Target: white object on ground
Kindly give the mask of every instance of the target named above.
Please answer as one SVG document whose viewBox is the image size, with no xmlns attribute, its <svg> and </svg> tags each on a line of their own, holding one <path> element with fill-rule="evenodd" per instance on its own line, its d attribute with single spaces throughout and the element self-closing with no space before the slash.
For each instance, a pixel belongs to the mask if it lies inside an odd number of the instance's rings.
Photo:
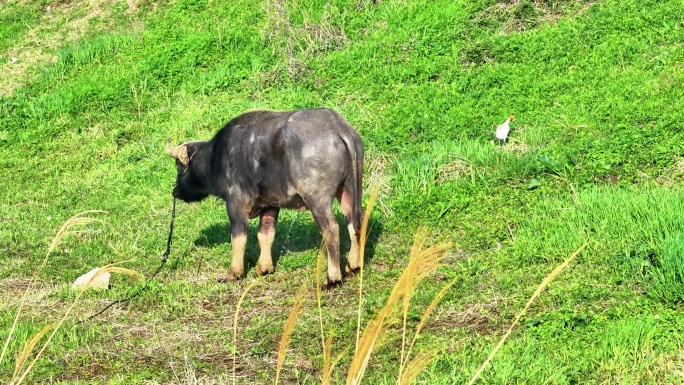
<svg viewBox="0 0 684 385">
<path fill-rule="evenodd" d="M 510 130 L 509 123 L 514 120 L 514 116 L 510 115 L 506 121 L 497 127 L 497 128 L 495 132 L 496 137 L 501 141 L 505 142 L 508 136 Z"/>
<path fill-rule="evenodd" d="M 16 63 L 18 60 L 19 59 L 15 57 L 11 57 L 11 63 Z"/>
<path fill-rule="evenodd" d="M 110 272 L 105 272 L 100 274 L 94 279 L 90 283 L 89 288 L 96 290 L 105 290 L 109 288 Z M 81 290 L 101 268 L 96 268 L 78 277 L 72 285 L 72 290 Z"/>
</svg>

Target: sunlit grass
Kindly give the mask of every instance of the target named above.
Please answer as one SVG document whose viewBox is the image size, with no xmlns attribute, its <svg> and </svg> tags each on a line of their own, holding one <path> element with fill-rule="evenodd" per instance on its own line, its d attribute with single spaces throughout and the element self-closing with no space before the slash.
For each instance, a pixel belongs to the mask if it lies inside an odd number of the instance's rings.
<svg viewBox="0 0 684 385">
<path fill-rule="evenodd" d="M 18 308 L 11 327 L 10 328 L 0 355 L 0 364 L 5 357 L 9 345 L 21 314 L 27 299 L 39 276 L 43 270 L 51 254 L 63 240 L 67 236 L 77 234 L 79 230 L 74 229 L 90 224 L 101 221 L 99 219 L 88 217 L 84 215 L 95 213 L 104 213 L 103 211 L 95 210 L 89 210 L 77 214 L 73 216 L 65 222 L 52 239 L 48 247 L 44 258 L 38 268 L 34 270 L 32 278 L 22 296 L 19 302 Z"/>
<path fill-rule="evenodd" d="M 514 328 L 518 323 L 520 319 L 526 312 L 534 301 L 548 285 L 552 281 L 565 269 L 568 265 L 589 243 L 585 243 L 566 259 L 563 263 L 559 265 L 548 275 L 544 278 L 526 304 L 522 311 L 520 311 L 506 333 L 495 347 L 482 365 L 468 383 L 470 385 L 474 384 L 486 367 L 489 362 L 493 359 L 496 354 L 510 335 Z"/>
<path fill-rule="evenodd" d="M 111 264 L 102 267 L 83 285 L 79 289 L 75 298 L 59 320 L 45 326 L 29 340 L 16 358 L 15 369 L 9 385 L 18 385 L 23 383 L 43 354 L 45 350 L 71 313 L 85 292 L 101 275 L 113 273 L 120 274 L 143 280 L 144 276 L 136 271 Z M 91 210 L 76 214 L 64 223 L 51 242 L 47 250 L 46 255 L 40 267 L 35 273 L 33 278 L 20 301 L 16 315 L 5 342 L 0 361 L 4 358 L 25 302 L 38 276 L 41 272 L 48 258 L 68 235 L 78 234 L 81 230 L 74 229 L 96 222 L 101 222 L 100 220 L 85 216 L 86 214 L 101 213 L 103 211 Z M 34 355 L 33 359 L 27 364 L 28 359 L 33 353 L 38 342 L 47 334 L 47 338 L 40 349 Z"/>
<path fill-rule="evenodd" d="M 327 3 L 235 0 L 230 2 L 180 0 L 176 2 L 5 2 L 0 8 L 0 46 L 6 55 L 0 64 L 5 95 L 0 97 L 0 168 L 4 169 L 0 203 L 0 233 L 0 382 L 10 382 L 18 353 L 46 325 L 60 318 L 75 296 L 66 286 L 86 269 L 128 259 L 134 271 L 153 272 L 165 244 L 175 169 L 162 149 L 165 137 L 181 140 L 209 139 L 229 118 L 247 110 L 328 106 L 341 112 L 360 132 L 366 146 L 365 187 L 381 186 L 382 195 L 370 223 L 363 277 L 350 278 L 336 293 L 317 293 L 318 307 L 305 302 L 288 344 L 288 356 L 281 368 L 279 381 L 344 383 L 358 341 L 385 303 L 409 261 L 415 233 L 423 227 L 428 237 L 424 246 L 453 242 L 440 267 L 414 290 L 407 312 L 399 298 L 370 356 L 363 383 L 414 381 L 435 384 L 467 383 L 528 299 L 523 295 L 587 239 L 593 240 L 563 277 L 535 300 L 534 315 L 525 315 L 480 379 L 483 383 L 678 383 L 681 335 L 679 247 L 682 230 L 681 113 L 683 106 L 681 55 L 683 8 L 678 1 L 494 1 L 452 2 L 360 1 Z M 230 247 L 225 206 L 216 199 L 180 207 L 170 263 L 136 300 L 70 329 L 68 318 L 24 381 L 135 383 L 180 381 L 168 369 L 182 365 L 201 382 L 227 380 L 271 383 L 276 372 L 278 343 L 296 288 L 312 280 L 320 236 L 310 213 L 281 212 L 274 253 L 278 258 L 275 275 L 265 277 L 238 302 L 250 280 L 236 287 L 216 284 L 212 275 L 229 265 Z M 93 206 L 109 212 L 106 226 L 67 238 L 43 261 L 56 222 Z M 110 291 L 81 296 L 79 308 L 126 296 L 127 289 L 114 284 Z M 493 128 L 511 113 L 516 115 L 506 147 L 493 143 Z M 253 236 L 247 246 L 247 260 L 259 253 Z M 38 350 L 51 331 L 35 342 Z M 348 246 L 342 226 L 342 251 Z"/>
</svg>

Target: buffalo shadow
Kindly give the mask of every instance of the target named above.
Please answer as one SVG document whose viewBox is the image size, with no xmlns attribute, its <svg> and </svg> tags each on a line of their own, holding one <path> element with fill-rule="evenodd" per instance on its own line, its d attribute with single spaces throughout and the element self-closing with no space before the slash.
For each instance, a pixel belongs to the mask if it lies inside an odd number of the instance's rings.
<svg viewBox="0 0 684 385">
<path fill-rule="evenodd" d="M 320 248 L 323 239 L 310 211 L 296 213 L 294 217 L 282 218 L 282 212 L 277 224 L 276 234 L 272 248 L 272 255 L 274 266 L 277 270 L 278 261 L 289 253 L 303 252 Z M 193 243 L 199 247 L 211 247 L 224 243 L 230 243 L 230 229 L 228 220 L 212 224 L 202 230 L 200 235 Z M 247 273 L 256 266 L 260 252 L 257 236 L 259 219 L 255 218 L 249 221 L 249 231 L 245 254 L 245 269 Z M 383 222 L 371 214 L 368 225 L 368 235 L 365 246 L 364 265 L 369 264 L 373 259 L 377 242 L 384 229 Z M 346 266 L 347 257 L 351 244 L 344 217 L 341 213 L 337 213 L 336 218 L 339 226 L 340 242 L 341 266 Z M 230 259 L 229 254 L 225 258 Z"/>
</svg>

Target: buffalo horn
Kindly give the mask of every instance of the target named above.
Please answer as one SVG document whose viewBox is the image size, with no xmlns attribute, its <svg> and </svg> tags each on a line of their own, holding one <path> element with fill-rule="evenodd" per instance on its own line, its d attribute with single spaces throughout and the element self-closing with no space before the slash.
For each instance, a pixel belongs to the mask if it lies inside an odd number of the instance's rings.
<svg viewBox="0 0 684 385">
<path fill-rule="evenodd" d="M 183 165 L 187 165 L 189 160 L 185 143 L 175 147 L 172 146 L 170 137 L 166 142 L 166 150 L 167 154 L 174 158 L 179 160 Z"/>
</svg>

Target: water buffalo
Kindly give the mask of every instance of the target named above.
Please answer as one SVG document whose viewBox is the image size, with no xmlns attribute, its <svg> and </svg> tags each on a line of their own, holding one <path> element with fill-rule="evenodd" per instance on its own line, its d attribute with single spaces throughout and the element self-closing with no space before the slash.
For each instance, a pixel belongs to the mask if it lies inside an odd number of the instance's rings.
<svg viewBox="0 0 684 385">
<path fill-rule="evenodd" d="M 359 134 L 339 113 L 329 109 L 320 108 L 282 112 L 268 111 L 253 111 L 242 114 L 229 121 L 210 141 L 190 141 L 175 147 L 167 140 L 166 152 L 176 160 L 177 180 L 172 195 L 186 202 L 201 201 L 211 194 L 225 200 L 229 219 L 232 247 L 232 262 L 226 280 L 232 281 L 244 277 L 244 255 L 248 229 L 248 219 L 260 217 L 258 236 L 260 255 L 256 269 L 258 275 L 274 272 L 271 252 L 279 211 L 283 208 L 310 210 L 327 245 L 328 264 L 327 287 L 341 283 L 339 240 L 339 228 L 332 210 L 333 198 L 337 198 L 345 217 L 351 240 L 351 247 L 346 268 L 347 273 L 352 274 L 359 270 L 359 236 L 363 213 L 361 201 L 362 193 L 363 145 Z"/>
</svg>

